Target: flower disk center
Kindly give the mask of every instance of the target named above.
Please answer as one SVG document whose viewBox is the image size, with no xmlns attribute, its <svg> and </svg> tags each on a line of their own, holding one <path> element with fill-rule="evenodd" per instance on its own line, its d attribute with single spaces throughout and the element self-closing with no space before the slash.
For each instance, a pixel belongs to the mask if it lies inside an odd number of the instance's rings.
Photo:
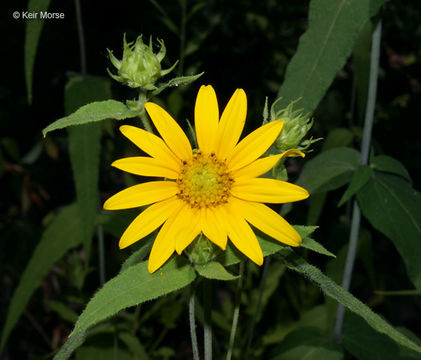
<svg viewBox="0 0 421 360">
<path fill-rule="evenodd" d="M 179 191 L 176 196 L 188 203 L 193 207 L 199 208 L 216 206 L 227 202 L 233 180 L 229 175 L 228 169 L 225 162 L 219 161 L 213 153 L 209 155 L 204 154 L 199 150 L 194 153 L 191 161 L 184 163 L 180 174 L 177 180 Z"/>
</svg>

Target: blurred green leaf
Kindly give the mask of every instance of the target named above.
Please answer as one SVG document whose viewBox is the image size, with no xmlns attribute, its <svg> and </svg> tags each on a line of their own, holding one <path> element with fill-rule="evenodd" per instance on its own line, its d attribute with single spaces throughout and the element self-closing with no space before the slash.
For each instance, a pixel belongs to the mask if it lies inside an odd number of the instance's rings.
<svg viewBox="0 0 421 360">
<path fill-rule="evenodd" d="M 372 181 L 368 182 L 357 194 L 357 198 L 363 215 L 367 218 L 374 227 L 392 240 L 404 260 L 409 276 L 417 289 L 421 291 L 421 262 L 418 255 L 421 254 L 421 195 L 416 191 L 401 177 L 388 174 L 375 172 Z"/>
<path fill-rule="evenodd" d="M 75 327 L 70 336 L 70 340 L 87 330 L 88 328 L 126 308 L 151 300 L 182 288 L 189 284 L 195 279 L 196 275 L 194 269 L 181 258 L 177 257 L 170 260 L 159 270 L 150 275 L 147 269 L 147 262 L 143 262 L 129 268 L 106 283 L 95 295 L 89 302 L 76 323 Z M 67 359 L 75 349 L 73 346 L 66 354 L 67 357 L 59 357 L 54 359 Z"/>
<path fill-rule="evenodd" d="M 234 275 L 227 271 L 224 266 L 220 263 L 216 261 L 211 261 L 205 264 L 196 264 L 194 267 L 199 274 L 203 277 L 208 279 L 223 280 L 228 281 L 238 279 L 239 276 Z"/>
<path fill-rule="evenodd" d="M 73 204 L 63 209 L 46 229 L 31 258 L 23 273 L 18 286 L 15 291 L 12 298 L 2 334 L 0 352 L 3 348 L 10 333 L 23 311 L 32 294 L 39 285 L 54 263 L 62 257 L 68 250 L 81 244 L 82 240 L 81 222 L 77 205 Z"/>
<path fill-rule="evenodd" d="M 119 332 L 118 335 L 120 340 L 125 343 L 129 350 L 133 356 L 131 359 L 147 360 L 150 358 L 149 357 L 144 347 L 139 340 L 134 334 L 127 332 Z"/>
<path fill-rule="evenodd" d="M 411 182 L 410 176 L 408 172 L 402 163 L 395 159 L 389 156 L 384 155 L 380 155 L 373 158 L 370 164 L 370 166 L 376 170 L 401 176 L 409 182 Z"/>
<path fill-rule="evenodd" d="M 309 225 L 313 225 L 317 224 L 325 204 L 327 196 L 327 192 L 318 192 L 320 193 L 313 194 L 309 199 L 309 208 L 307 216 L 307 221 L 305 222 Z"/>
<path fill-rule="evenodd" d="M 94 232 L 99 199 L 98 194 L 99 160 L 100 151 L 101 123 L 90 123 L 79 126 L 69 127 L 69 150 L 76 190 L 78 205 L 82 222 L 82 230 L 84 233 L 84 237 L 83 241 L 86 259 L 89 263 L 92 236 Z M 66 84 L 65 91 L 65 113 L 70 114 L 85 104 L 110 98 L 111 96 L 110 84 L 107 79 L 92 77 L 85 80 L 81 77 L 74 77 Z"/>
<path fill-rule="evenodd" d="M 25 54 L 25 76 L 27 88 L 28 101 L 30 105 L 32 102 L 32 92 L 33 70 L 39 41 L 42 30 L 44 24 L 44 20 L 40 18 L 36 18 L 25 22 L 26 27 L 25 36 L 24 52 Z M 28 13 L 35 12 L 47 11 L 49 7 L 51 0 L 29 0 L 28 5 Z"/>
<path fill-rule="evenodd" d="M 138 113 L 131 110 L 123 103 L 113 100 L 105 100 L 107 101 L 94 102 L 81 107 L 77 111 L 70 115 L 57 120 L 43 129 L 43 134 L 45 137 L 47 133 L 51 131 L 64 128 L 69 126 L 86 124 L 91 122 L 95 122 L 107 119 L 112 119 L 121 120 L 138 116 Z"/>
<path fill-rule="evenodd" d="M 344 356 L 342 347 L 331 340 L 331 335 L 318 328 L 306 327 L 298 329 L 287 335 L 283 341 L 272 350 L 269 360 L 322 360 L 341 360 Z"/>
<path fill-rule="evenodd" d="M 344 185 L 349 182 L 353 173 L 357 169 L 359 162 L 359 152 L 350 148 L 335 148 L 321 153 L 306 163 L 300 176 L 296 184 L 305 188 L 312 194 L 336 189 Z"/>
<path fill-rule="evenodd" d="M 359 166 L 354 173 L 348 187 L 341 198 L 338 204 L 338 207 L 342 206 L 346 202 L 361 189 L 361 187 L 365 185 L 370 179 L 372 175 L 373 171 L 369 166 Z"/>
<path fill-rule="evenodd" d="M 408 348 L 421 353 L 421 347 L 416 344 L 394 328 L 381 317 L 375 313 L 366 305 L 352 295 L 324 274 L 317 268 L 309 264 L 302 258 L 296 254 L 290 249 L 289 253 L 285 252 L 281 253 L 280 254 L 287 267 L 301 274 L 315 283 L 319 286 L 325 294 L 333 298 L 344 305 L 350 310 L 360 316 L 373 328 L 379 332 L 385 334 L 398 343 Z"/>
<path fill-rule="evenodd" d="M 65 304 L 61 302 L 52 300 L 50 300 L 46 302 L 50 309 L 57 313 L 62 319 L 72 324 L 73 324 L 77 321 L 78 315 Z"/>
<path fill-rule="evenodd" d="M 418 359 L 421 357 L 417 353 L 400 346 L 396 343 L 386 336 L 375 331 L 364 321 L 359 317 L 354 314 L 347 312 L 345 317 L 342 340 L 343 346 L 354 356 L 359 360 L 395 360 L 397 359 L 401 360 Z M 370 347 L 366 345 L 370 343 Z"/>
<path fill-rule="evenodd" d="M 336 128 L 329 132 L 329 133 L 323 143 L 322 151 L 330 150 L 331 149 L 341 147 L 347 147 L 352 144 L 353 138 L 354 138 L 354 134 L 349 130 L 345 128 Z"/>
<path fill-rule="evenodd" d="M 312 0 L 310 4 L 308 30 L 301 36 L 297 51 L 287 67 L 285 80 L 278 93 L 278 97 L 283 99 L 277 103 L 275 111 L 286 107 L 290 102 L 301 98 L 300 105 L 306 113 L 312 114 L 323 97 L 339 70 L 343 67 L 353 48 L 363 27 L 367 22 L 378 10 L 383 1 L 349 0 Z"/>
</svg>

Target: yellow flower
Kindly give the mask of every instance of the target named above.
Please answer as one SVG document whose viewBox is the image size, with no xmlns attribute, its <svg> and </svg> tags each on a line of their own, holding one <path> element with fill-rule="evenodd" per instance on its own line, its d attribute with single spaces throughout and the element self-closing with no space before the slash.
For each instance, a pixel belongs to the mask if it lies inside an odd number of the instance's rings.
<svg viewBox="0 0 421 360">
<path fill-rule="evenodd" d="M 128 188 L 114 195 L 105 202 L 104 209 L 111 210 L 126 209 L 152 204 L 135 219 L 124 232 L 119 243 L 120 248 L 124 248 L 146 236 L 163 224 L 155 240 L 149 258 L 148 269 L 151 274 L 162 266 L 175 251 L 179 254 L 201 233 L 225 251 L 228 236 L 236 248 L 258 265 L 263 264 L 263 253 L 250 224 L 280 242 L 296 247 L 302 242 L 299 234 L 277 213 L 262 203 L 285 203 L 306 199 L 309 195 L 306 190 L 289 182 L 257 177 L 267 172 L 284 156 L 294 154 L 304 155 L 296 149 L 282 154 L 260 158 L 278 137 L 283 125 L 281 120 L 273 121 L 257 129 L 238 142 L 245 123 L 247 108 L 246 93 L 241 89 L 237 89 L 228 103 L 220 119 L 216 95 L 212 86 L 202 86 L 198 93 L 195 106 L 195 127 L 199 149 L 193 151 L 188 139 L 176 121 L 161 107 L 151 102 L 144 105 L 162 139 L 142 129 L 126 125 L 119 127 L 122 133 L 151 157 L 128 157 L 116 161 L 111 165 L 126 172 L 138 175 L 163 178 L 163 180 L 145 182 Z"/>
</svg>

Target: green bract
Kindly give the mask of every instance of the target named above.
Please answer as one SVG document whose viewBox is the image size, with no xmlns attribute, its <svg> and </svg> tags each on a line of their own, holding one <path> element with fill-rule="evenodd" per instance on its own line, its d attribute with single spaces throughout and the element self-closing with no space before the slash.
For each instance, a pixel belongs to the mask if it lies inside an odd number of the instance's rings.
<svg viewBox="0 0 421 360">
<path fill-rule="evenodd" d="M 115 80 L 126 84 L 132 88 L 142 88 L 146 90 L 154 90 L 157 88 L 154 84 L 159 78 L 167 74 L 173 70 L 177 64 L 177 62 L 170 68 L 166 70 L 161 69 L 161 62 L 165 56 L 166 52 L 166 49 L 163 41 L 158 39 L 160 46 L 159 52 L 155 54 L 152 47 L 152 37 L 148 46 L 144 44 L 141 36 L 138 37 L 135 43 L 131 42 L 127 43 L 124 35 L 123 42 L 123 57 L 121 61 L 116 58 L 113 54 L 112 51 L 107 49 L 109 54 L 110 60 L 118 72 L 118 75 L 112 74 L 108 68 L 107 70 L 110 76 Z"/>
<path fill-rule="evenodd" d="M 303 114 L 302 109 L 297 110 L 293 110 L 294 104 L 300 100 L 292 101 L 286 108 L 276 111 L 275 111 L 276 103 L 282 99 L 278 98 L 271 107 L 271 111 L 270 115 L 271 121 L 278 120 L 283 120 L 284 125 L 280 135 L 274 145 L 282 152 L 292 148 L 300 150 L 306 150 L 310 145 L 318 140 L 303 140 L 307 133 L 311 128 L 313 124 L 313 121 L 308 114 Z"/>
</svg>

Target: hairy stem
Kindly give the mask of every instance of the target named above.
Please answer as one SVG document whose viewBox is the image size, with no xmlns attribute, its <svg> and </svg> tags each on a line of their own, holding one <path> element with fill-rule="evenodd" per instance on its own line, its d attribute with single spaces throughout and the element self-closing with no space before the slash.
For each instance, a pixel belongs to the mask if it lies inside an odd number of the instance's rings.
<svg viewBox="0 0 421 360">
<path fill-rule="evenodd" d="M 196 330 L 195 315 L 195 293 L 194 289 L 192 289 L 191 294 L 189 301 L 189 315 L 190 333 L 192 345 L 193 356 L 193 360 L 200 360 L 197 338 Z"/>
</svg>

